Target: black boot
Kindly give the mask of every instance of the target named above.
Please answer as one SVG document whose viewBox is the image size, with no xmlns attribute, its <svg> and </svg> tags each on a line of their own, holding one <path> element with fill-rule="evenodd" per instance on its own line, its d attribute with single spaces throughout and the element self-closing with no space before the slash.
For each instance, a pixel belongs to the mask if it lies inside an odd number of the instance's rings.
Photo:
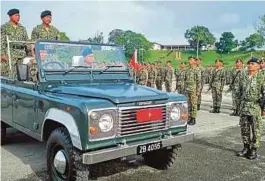
<svg viewBox="0 0 265 181">
<path fill-rule="evenodd" d="M 216 113 L 216 107 L 213 107 L 211 111 L 209 112 L 212 113 Z"/>
<path fill-rule="evenodd" d="M 229 115 L 232 116 L 237 116 L 237 114 L 236 110 L 232 110 L 234 111 Z"/>
<path fill-rule="evenodd" d="M 220 107 L 217 107 L 216 109 L 216 113 L 220 113 Z"/>
<path fill-rule="evenodd" d="M 249 153 L 247 157 L 248 159 L 252 160 L 257 158 L 257 149 L 256 148 L 252 148 Z"/>
<path fill-rule="evenodd" d="M 191 117 L 188 122 L 189 125 L 195 125 L 196 123 L 196 119 L 192 117 Z"/>
<path fill-rule="evenodd" d="M 200 104 L 197 105 L 197 110 L 200 110 Z"/>
<path fill-rule="evenodd" d="M 250 150 L 250 146 L 248 144 L 244 144 L 244 146 L 243 150 L 237 153 L 237 156 L 242 157 L 247 156 L 247 154 L 248 154 Z"/>
</svg>

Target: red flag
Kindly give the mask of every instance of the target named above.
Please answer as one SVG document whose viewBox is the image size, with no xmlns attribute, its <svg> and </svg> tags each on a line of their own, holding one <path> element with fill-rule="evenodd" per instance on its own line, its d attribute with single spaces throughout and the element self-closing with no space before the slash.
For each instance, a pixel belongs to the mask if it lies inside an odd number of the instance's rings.
<svg viewBox="0 0 265 181">
<path fill-rule="evenodd" d="M 140 68 L 139 64 L 137 62 L 137 50 L 135 50 L 129 62 L 129 66 L 134 69 L 136 70 L 134 71 L 138 71 Z"/>
<path fill-rule="evenodd" d="M 140 123 L 143 122 L 155 121 L 159 121 L 163 119 L 162 116 L 162 109 L 160 108 L 151 108 L 149 109 L 145 109 L 137 110 L 136 113 L 136 121 Z"/>
</svg>

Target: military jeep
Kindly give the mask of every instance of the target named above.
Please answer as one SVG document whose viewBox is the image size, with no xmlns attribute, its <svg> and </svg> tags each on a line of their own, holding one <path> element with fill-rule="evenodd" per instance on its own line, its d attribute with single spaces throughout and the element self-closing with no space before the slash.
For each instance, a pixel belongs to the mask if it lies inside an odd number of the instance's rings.
<svg viewBox="0 0 265 181">
<path fill-rule="evenodd" d="M 34 83 L 30 78 L 30 66 L 27 59 L 17 66 L 17 78 L 1 76 L 1 138 L 2 144 L 7 144 L 6 133 L 6 127 L 12 127 L 42 142 L 47 142 L 47 168 L 51 180 L 75 180 L 79 177 L 88 178 L 89 166 L 99 163 L 116 159 L 122 159 L 136 155 L 141 155 L 146 164 L 157 169 L 166 169 L 171 166 L 175 158 L 176 151 L 181 143 L 193 140 L 193 133 L 187 133 L 188 105 L 184 95 L 173 93 L 168 93 L 151 88 L 135 84 L 134 78 L 130 76 L 130 69 L 127 65 L 123 47 L 114 45 L 100 44 L 89 44 L 81 42 L 70 42 L 39 40 L 35 43 L 35 59 L 38 71 Z"/>
</svg>

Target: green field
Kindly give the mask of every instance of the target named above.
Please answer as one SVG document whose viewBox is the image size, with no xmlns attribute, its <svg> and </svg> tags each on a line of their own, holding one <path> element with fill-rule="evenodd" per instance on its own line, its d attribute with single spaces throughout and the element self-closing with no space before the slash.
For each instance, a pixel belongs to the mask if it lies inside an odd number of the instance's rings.
<svg viewBox="0 0 265 181">
<path fill-rule="evenodd" d="M 215 51 L 201 51 L 199 55 L 203 60 L 203 64 L 204 66 L 213 64 L 216 59 L 220 59 L 224 61 L 226 67 L 227 66 L 232 66 L 234 63 L 236 59 L 240 58 L 244 60 L 245 63 L 251 56 L 251 52 L 233 52 L 229 54 L 222 54 L 224 55 L 219 54 Z M 182 51 L 181 54 L 181 59 L 177 60 L 175 59 L 176 53 L 176 51 L 172 51 L 170 54 L 170 50 L 149 50 L 147 53 L 147 57 L 144 62 L 154 62 L 158 60 L 161 59 L 164 65 L 167 60 L 171 60 L 174 67 L 178 66 L 182 61 L 187 62 L 188 57 L 191 56 L 195 56 L 196 58 L 196 52 L 194 51 Z M 262 56 L 265 57 L 265 51 L 256 51 L 252 53 L 253 58 L 254 57 L 261 58 Z M 137 61 L 141 61 L 141 59 Z"/>
</svg>

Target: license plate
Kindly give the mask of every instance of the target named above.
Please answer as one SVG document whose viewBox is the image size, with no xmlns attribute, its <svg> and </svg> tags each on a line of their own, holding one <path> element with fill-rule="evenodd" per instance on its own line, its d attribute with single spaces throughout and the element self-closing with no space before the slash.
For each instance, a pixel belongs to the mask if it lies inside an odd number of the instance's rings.
<svg viewBox="0 0 265 181">
<path fill-rule="evenodd" d="M 140 145 L 137 147 L 137 154 L 139 154 L 137 155 L 146 153 L 151 152 L 157 150 L 163 149 L 162 148 L 162 141 L 159 142 L 149 143 L 148 144 Z"/>
</svg>

